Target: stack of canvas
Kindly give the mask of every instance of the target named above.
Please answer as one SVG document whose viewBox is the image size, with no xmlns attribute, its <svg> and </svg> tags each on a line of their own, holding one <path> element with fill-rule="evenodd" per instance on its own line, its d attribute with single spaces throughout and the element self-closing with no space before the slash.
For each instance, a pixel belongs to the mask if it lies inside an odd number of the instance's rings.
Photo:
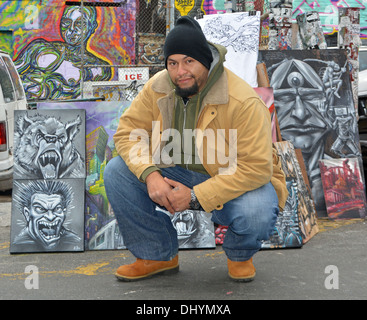
<svg viewBox="0 0 367 320">
<path fill-rule="evenodd" d="M 79 191 L 84 189 L 85 173 L 85 110 L 71 110 L 67 112 L 61 112 L 57 110 L 47 111 L 26 110 L 15 112 L 14 157 L 14 177 L 12 211 L 10 253 L 29 252 L 84 251 L 84 192 Z"/>
<path fill-rule="evenodd" d="M 306 168 L 318 217 L 327 217 L 327 210 L 322 182 L 322 178 L 318 160 L 346 158 L 356 158 L 361 159 L 357 121 L 349 75 L 347 71 L 347 62 L 346 51 L 339 49 L 319 50 L 264 51 L 260 51 L 259 58 L 266 65 L 271 86 L 274 93 L 274 102 L 282 140 L 291 141 L 295 148 L 301 150 Z"/>
</svg>

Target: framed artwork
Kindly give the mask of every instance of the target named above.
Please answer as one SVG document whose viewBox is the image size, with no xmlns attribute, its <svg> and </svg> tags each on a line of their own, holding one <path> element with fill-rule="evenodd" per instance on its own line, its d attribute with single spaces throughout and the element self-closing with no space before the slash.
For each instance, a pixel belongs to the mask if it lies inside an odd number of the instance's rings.
<svg viewBox="0 0 367 320">
<path fill-rule="evenodd" d="M 292 179 L 287 178 L 286 183 L 289 194 L 283 211 L 279 213 L 274 229 L 268 240 L 262 242 L 262 249 L 287 248 L 293 248 L 302 247 L 303 243 L 302 234 L 300 228 L 300 224 L 298 210 L 298 198 L 297 183 Z"/>
<path fill-rule="evenodd" d="M 131 101 L 79 101 L 75 102 L 52 102 L 38 103 L 37 110 L 47 110 L 60 109 L 69 110 L 82 109 L 86 114 L 86 126 L 84 139 L 86 143 L 86 176 L 84 189 L 85 191 L 85 208 L 84 212 L 85 224 L 85 250 L 96 250 L 119 249 L 125 248 L 117 224 L 114 214 L 106 195 L 103 180 L 103 171 L 108 161 L 117 155 L 112 137 L 116 131 L 120 116 L 130 105 Z"/>
<path fill-rule="evenodd" d="M 274 103 L 274 99 L 273 90 L 271 87 L 257 87 L 253 88 L 259 96 L 264 102 L 268 108 L 271 115 L 271 119 L 272 137 L 272 141 L 274 142 L 278 141 L 277 135 L 278 127 L 279 127 L 277 119 L 276 114 Z"/>
<path fill-rule="evenodd" d="M 321 174 L 328 216 L 330 219 L 335 219 L 366 218 L 366 203 L 365 186 L 362 177 L 358 158 L 345 158 L 341 159 L 319 160 Z"/>
<path fill-rule="evenodd" d="M 30 179 L 28 180 L 14 180 L 13 187 L 10 253 L 43 252 L 84 251 L 84 192 L 80 192 L 84 186 L 84 179 L 63 179 L 53 180 L 49 179 L 45 180 Z"/>
<path fill-rule="evenodd" d="M 15 118 L 14 135 L 14 173 L 11 221 L 11 236 L 10 253 L 39 252 L 84 251 L 84 199 L 85 195 L 83 188 L 86 175 L 85 170 L 85 110 L 17 110 L 13 113 Z"/>
<path fill-rule="evenodd" d="M 302 236 L 302 242 L 305 243 L 311 239 L 319 230 L 317 224 L 317 216 L 313 200 L 312 194 L 306 179 L 303 177 L 302 168 L 300 164 L 294 147 L 290 141 L 282 141 L 274 143 L 274 145 L 280 158 L 283 171 L 284 171 L 287 181 L 291 181 L 296 185 L 294 186 L 297 196 L 297 206 L 300 231 Z M 290 197 L 294 191 L 287 186 L 290 191 Z M 291 200 L 293 204 L 295 200 Z"/>
<path fill-rule="evenodd" d="M 85 178 L 85 110 L 71 110 L 67 111 L 53 110 L 48 111 L 26 110 L 15 110 L 14 115 L 15 119 L 14 140 L 14 179 L 50 179 Z"/>
<path fill-rule="evenodd" d="M 211 248 L 215 248 L 216 246 L 215 238 L 214 233 L 214 224 L 211 220 L 211 213 L 207 213 L 204 211 L 190 210 L 186 210 L 182 212 L 177 212 L 173 215 L 167 211 L 160 208 L 156 206 L 156 210 L 163 212 L 168 215 L 171 219 L 173 225 L 177 232 L 178 241 L 179 245 L 179 249 L 188 249 Z"/>
<path fill-rule="evenodd" d="M 360 157 L 359 137 L 350 79 L 347 69 L 347 58 L 345 50 L 339 49 L 329 49 L 325 50 L 307 50 L 259 51 L 259 61 L 265 63 L 270 81 L 270 85 L 273 89 L 275 106 L 282 140 L 290 141 L 296 149 L 301 149 L 309 180 L 318 217 L 327 216 L 318 160 L 326 158 L 355 157 Z"/>
</svg>

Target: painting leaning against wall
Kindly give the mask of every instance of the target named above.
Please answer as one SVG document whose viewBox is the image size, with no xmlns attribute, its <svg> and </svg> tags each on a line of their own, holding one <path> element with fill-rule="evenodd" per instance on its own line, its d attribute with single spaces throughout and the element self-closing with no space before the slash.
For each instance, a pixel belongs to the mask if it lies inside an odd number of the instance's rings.
<svg viewBox="0 0 367 320">
<path fill-rule="evenodd" d="M 260 60 L 265 62 L 269 75 L 270 83 L 274 91 L 274 102 L 278 118 L 281 135 L 284 140 L 291 141 L 296 149 L 301 149 L 310 183 L 318 217 L 326 216 L 326 208 L 322 188 L 320 172 L 318 165 L 318 159 L 346 157 L 360 157 L 358 130 L 349 75 L 346 71 L 347 58 L 344 50 L 335 49 L 320 50 L 260 51 Z"/>
</svg>

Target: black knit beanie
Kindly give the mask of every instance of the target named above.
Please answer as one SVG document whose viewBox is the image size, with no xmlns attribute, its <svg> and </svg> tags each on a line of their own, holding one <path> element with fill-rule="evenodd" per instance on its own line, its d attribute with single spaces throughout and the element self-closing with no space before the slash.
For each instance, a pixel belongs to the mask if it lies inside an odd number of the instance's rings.
<svg viewBox="0 0 367 320">
<path fill-rule="evenodd" d="M 198 22 L 194 19 L 188 16 L 183 16 L 178 19 L 173 29 L 167 35 L 164 46 L 164 50 L 165 64 L 167 69 L 167 59 L 170 55 L 177 54 L 183 54 L 193 58 L 203 64 L 208 69 L 210 69 L 210 65 L 213 60 L 212 54 L 207 41 Z"/>
</svg>

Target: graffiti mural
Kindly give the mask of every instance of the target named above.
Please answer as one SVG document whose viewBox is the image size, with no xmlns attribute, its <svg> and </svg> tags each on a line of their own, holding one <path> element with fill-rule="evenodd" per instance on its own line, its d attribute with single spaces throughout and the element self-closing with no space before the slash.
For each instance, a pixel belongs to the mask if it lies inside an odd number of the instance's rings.
<svg viewBox="0 0 367 320">
<path fill-rule="evenodd" d="M 330 0 L 318 0 L 314 1 L 308 0 L 293 0 L 293 19 L 295 20 L 298 15 L 310 11 L 318 11 L 321 23 L 324 33 L 329 35 L 334 34 L 338 32 L 338 8 L 341 7 L 360 8 L 361 34 L 361 39 L 367 39 L 367 11 L 363 1 L 357 0 L 336 1 Z"/>
<path fill-rule="evenodd" d="M 82 26 L 82 13 L 80 7 L 66 7 L 61 18 L 59 27 L 61 36 L 64 41 L 50 41 L 40 38 L 29 43 L 20 53 L 15 61 L 15 64 L 22 79 L 23 83 L 28 99 L 72 99 L 80 96 L 80 82 L 83 76 L 83 81 L 98 81 L 109 80 L 111 77 L 111 69 L 100 67 L 85 67 L 82 76 L 81 64 L 90 65 L 108 65 L 106 61 L 97 57 L 88 51 L 86 47 L 86 43 L 95 31 L 98 25 L 96 18 L 96 11 L 94 7 L 85 7 L 85 20 L 84 29 Z"/>
<path fill-rule="evenodd" d="M 34 1 L 2 1 L 0 5 L 0 20 L 1 30 L 13 30 L 13 49 L 11 53 L 23 81 L 28 99 L 65 99 L 76 98 L 80 96 L 80 81 L 96 81 L 117 80 L 117 74 L 107 65 L 123 65 L 135 63 L 135 42 L 134 38 L 135 28 L 136 5 L 135 1 L 128 2 L 122 7 L 114 7 L 84 6 L 83 15 L 78 6 L 69 6 L 62 2 L 56 0 L 42 1 Z M 1 44 L 4 39 L 0 39 Z"/>
</svg>

